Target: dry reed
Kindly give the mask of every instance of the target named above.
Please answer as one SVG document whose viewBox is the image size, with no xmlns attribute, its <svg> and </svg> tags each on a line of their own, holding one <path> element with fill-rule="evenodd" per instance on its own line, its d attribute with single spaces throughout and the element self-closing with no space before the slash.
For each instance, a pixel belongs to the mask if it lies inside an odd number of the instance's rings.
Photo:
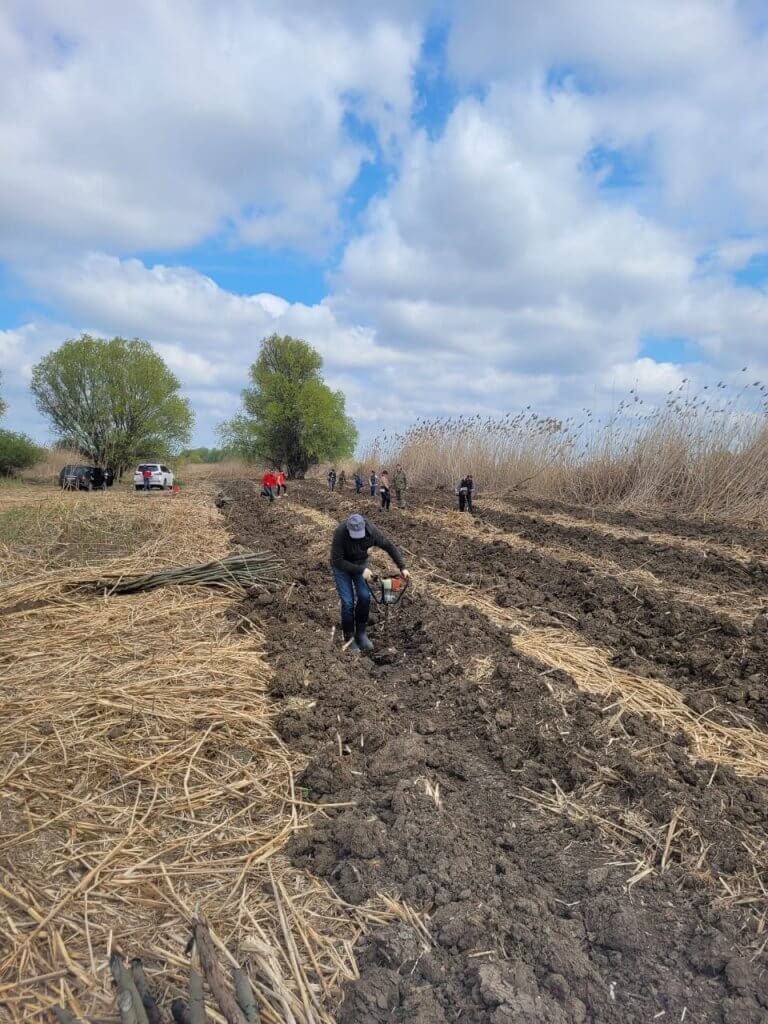
<svg viewBox="0 0 768 1024">
<path fill-rule="evenodd" d="M 612 414 L 602 420 L 587 409 L 566 419 L 539 415 L 529 407 L 521 413 L 497 418 L 474 415 L 419 421 L 405 432 L 385 435 L 371 442 L 361 456 L 364 465 L 403 464 L 413 483 L 429 486 L 453 486 L 466 472 L 472 472 L 477 486 L 487 491 L 525 490 L 533 495 L 592 505 L 632 509 L 666 509 L 705 516 L 768 522 L 768 387 L 759 380 L 737 387 L 722 382 L 695 395 L 688 392 L 685 384 L 669 393 L 664 404 L 650 408 L 633 388 Z"/>
<path fill-rule="evenodd" d="M 365 924 L 365 911 L 351 911 L 327 886 L 294 869 L 279 855 L 284 842 L 314 812 L 294 783 L 303 762 L 285 748 L 272 730 L 272 712 L 266 693 L 270 670 L 260 631 L 247 621 L 234 628 L 231 599 L 218 590 L 171 588 L 119 598 L 72 596 L 67 588 L 85 574 L 117 578 L 136 569 L 198 560 L 227 552 L 226 532 L 209 499 L 114 494 L 55 497 L 40 519 L 86 536 L 99 516 L 129 524 L 133 543 L 116 557 L 79 560 L 74 545 L 61 565 L 48 549 L 11 551 L 0 603 L 5 610 L 0 646 L 0 877 L 0 1002 L 9 1021 L 30 1020 L 59 1003 L 78 1015 L 113 1020 L 114 1001 L 107 958 L 114 949 L 141 956 L 163 1004 L 186 987 L 189 960 L 184 951 L 192 914 L 205 914 L 221 940 L 239 959 L 247 955 L 257 968 L 259 1005 L 264 1022 L 329 1022 L 341 981 L 356 976 L 353 945 Z"/>
</svg>

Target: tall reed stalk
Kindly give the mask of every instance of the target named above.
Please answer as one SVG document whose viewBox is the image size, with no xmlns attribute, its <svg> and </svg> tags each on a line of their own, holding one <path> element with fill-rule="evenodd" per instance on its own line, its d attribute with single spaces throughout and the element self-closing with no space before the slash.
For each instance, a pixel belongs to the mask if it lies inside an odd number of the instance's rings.
<svg viewBox="0 0 768 1024">
<path fill-rule="evenodd" d="M 565 420 L 541 416 L 529 409 L 499 418 L 467 416 L 421 420 L 403 433 L 378 437 L 361 456 L 363 466 L 402 463 L 412 483 L 429 487 L 452 487 L 466 472 L 472 472 L 479 491 L 502 493 L 509 491 L 591 505 L 640 510 L 672 510 L 699 516 L 768 522 L 768 390 L 759 380 L 737 391 L 722 382 L 697 394 L 687 394 L 682 388 L 669 395 L 663 405 L 650 409 L 633 389 L 610 416 L 600 419 L 587 409 Z"/>
</svg>

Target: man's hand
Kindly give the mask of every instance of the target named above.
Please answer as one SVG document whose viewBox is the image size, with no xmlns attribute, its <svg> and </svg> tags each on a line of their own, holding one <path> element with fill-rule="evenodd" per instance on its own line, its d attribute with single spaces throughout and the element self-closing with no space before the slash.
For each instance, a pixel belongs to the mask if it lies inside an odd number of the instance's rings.
<svg viewBox="0 0 768 1024">
<path fill-rule="evenodd" d="M 410 572 L 406 569 L 401 569 L 400 572 L 401 576 L 405 579 L 410 579 Z"/>
<path fill-rule="evenodd" d="M 366 583 L 370 583 L 373 579 L 373 574 L 370 568 L 365 568 L 362 574 L 363 578 Z"/>
</svg>

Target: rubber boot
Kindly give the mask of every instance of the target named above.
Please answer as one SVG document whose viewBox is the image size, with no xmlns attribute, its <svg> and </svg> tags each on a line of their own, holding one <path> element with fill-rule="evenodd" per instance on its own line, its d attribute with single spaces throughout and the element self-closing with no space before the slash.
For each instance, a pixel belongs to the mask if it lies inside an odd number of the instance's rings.
<svg viewBox="0 0 768 1024">
<path fill-rule="evenodd" d="M 374 646 L 368 637 L 365 628 L 356 634 L 356 640 L 358 649 L 365 653 L 369 653 L 374 650 Z"/>
<path fill-rule="evenodd" d="M 344 633 L 344 648 L 345 652 L 359 653 L 361 651 L 356 638 L 351 634 Z"/>
</svg>

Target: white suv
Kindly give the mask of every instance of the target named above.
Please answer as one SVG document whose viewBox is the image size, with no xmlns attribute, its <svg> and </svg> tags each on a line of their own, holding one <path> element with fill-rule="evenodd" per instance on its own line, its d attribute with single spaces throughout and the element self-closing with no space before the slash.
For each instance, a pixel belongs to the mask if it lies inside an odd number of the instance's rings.
<svg viewBox="0 0 768 1024">
<path fill-rule="evenodd" d="M 160 488 L 164 490 L 173 486 L 174 476 L 170 469 L 167 466 L 155 463 L 146 463 L 139 465 L 134 475 L 134 483 L 136 490 L 144 489 L 144 471 L 148 469 L 151 473 L 149 480 L 149 488 Z"/>
</svg>

